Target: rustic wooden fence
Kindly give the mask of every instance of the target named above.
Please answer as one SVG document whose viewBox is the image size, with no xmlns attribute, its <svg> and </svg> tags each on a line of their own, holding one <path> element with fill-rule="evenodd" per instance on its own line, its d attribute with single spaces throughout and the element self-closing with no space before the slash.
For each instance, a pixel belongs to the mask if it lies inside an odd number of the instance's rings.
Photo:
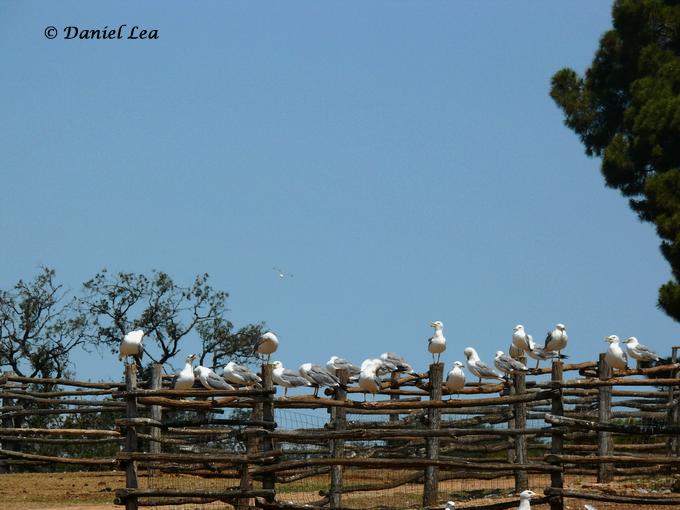
<svg viewBox="0 0 680 510">
<path fill-rule="evenodd" d="M 23 378 L 5 374 L 0 379 L 0 443 L 0 471 L 72 465 L 103 469 L 124 468 L 126 484 L 115 493 L 115 502 L 130 510 L 145 506 L 203 505 L 227 503 L 238 508 L 310 508 L 306 504 L 336 508 L 368 508 L 374 503 L 369 496 L 394 491 L 401 500 L 386 506 L 413 507 L 415 494 L 423 507 L 437 507 L 458 495 L 449 484 L 474 480 L 510 480 L 514 492 L 540 487 L 545 494 L 536 502 L 547 502 L 553 510 L 564 509 L 564 497 L 644 505 L 680 505 L 679 495 L 597 490 L 624 477 L 671 477 L 680 465 L 680 425 L 677 348 L 673 348 L 672 364 L 613 373 L 602 356 L 597 362 L 568 364 L 558 363 L 517 376 L 507 384 L 468 384 L 459 395 L 446 395 L 443 364 L 432 364 L 427 374 L 393 376 L 380 390 L 389 400 L 364 401 L 357 387 L 326 392 L 323 397 L 299 396 L 276 399 L 269 364 L 262 367 L 263 387 L 257 390 L 170 390 L 159 366 L 153 368 L 148 379 L 138 381 L 135 366 L 127 366 L 125 382 L 103 383 Z M 325 427 L 288 429 L 277 427 L 278 412 L 325 408 L 330 418 Z M 65 428 L 69 415 L 85 416 L 89 414 L 111 416 L 113 424 Z M 58 451 L 109 445 L 113 451 L 108 456 L 90 457 Z M 516 499 L 469 506 L 486 510 L 516 507 Z M 305 500 L 293 487 L 306 479 Z M 47 421 L 45 427 L 27 426 L 27 417 L 34 422 Z M 341 371 L 338 375 L 345 382 L 348 375 Z M 186 484 L 187 479 L 208 481 Z"/>
</svg>

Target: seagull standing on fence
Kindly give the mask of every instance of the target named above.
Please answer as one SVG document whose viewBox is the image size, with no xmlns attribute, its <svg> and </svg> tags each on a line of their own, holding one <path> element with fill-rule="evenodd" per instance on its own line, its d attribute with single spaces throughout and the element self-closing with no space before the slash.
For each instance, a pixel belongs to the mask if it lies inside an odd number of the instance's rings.
<svg viewBox="0 0 680 510">
<path fill-rule="evenodd" d="M 402 357 L 395 353 L 391 352 L 385 352 L 380 355 L 380 359 L 382 360 L 382 368 L 379 370 L 386 372 L 404 372 L 415 373 L 412 368 L 410 364 Z"/>
<path fill-rule="evenodd" d="M 520 493 L 520 503 L 517 510 L 530 510 L 531 506 L 530 501 L 532 497 L 537 496 L 534 492 L 530 490 L 526 490 Z"/>
<path fill-rule="evenodd" d="M 171 388 L 181 390 L 188 389 L 192 388 L 195 380 L 194 373 L 192 366 L 193 362 L 197 356 L 194 354 L 190 354 L 185 361 L 185 366 L 173 379 L 171 384 Z"/>
<path fill-rule="evenodd" d="M 509 376 L 516 372 L 527 372 L 528 368 L 524 364 L 508 355 L 505 354 L 501 351 L 497 351 L 495 358 L 495 366 L 502 372 Z"/>
<path fill-rule="evenodd" d="M 610 344 L 605 357 L 605 359 L 609 366 L 616 369 L 623 370 L 627 369 L 627 356 L 621 347 L 619 341 L 619 337 L 615 335 L 610 335 L 605 337 L 605 341 Z"/>
<path fill-rule="evenodd" d="M 629 355 L 633 358 L 639 361 L 660 361 L 660 356 L 659 356 L 645 345 L 639 343 L 636 337 L 630 337 L 624 341 Z"/>
<path fill-rule="evenodd" d="M 250 386 L 254 386 L 261 382 L 261 378 L 256 374 L 246 367 L 235 363 L 236 362 L 231 361 L 224 367 L 223 376 L 224 379 L 231 383 L 248 387 Z"/>
<path fill-rule="evenodd" d="M 516 325 L 513 330 L 512 339 L 512 344 L 517 348 L 527 352 L 531 350 L 534 343 L 531 335 L 527 334 L 524 329 L 524 325 Z"/>
<path fill-rule="evenodd" d="M 503 377 L 497 372 L 481 361 L 475 349 L 471 347 L 464 348 L 464 353 L 467 359 L 467 365 L 468 369 L 471 373 L 479 378 L 479 382 L 482 383 L 482 378 L 489 379 L 496 379 L 504 381 Z"/>
<path fill-rule="evenodd" d="M 332 356 L 326 364 L 327 369 L 333 374 L 337 375 L 336 371 L 342 369 L 346 369 L 348 372 L 350 381 L 354 381 L 358 380 L 359 375 L 361 371 L 360 367 L 358 367 L 345 359 L 341 358 L 337 356 Z"/>
<path fill-rule="evenodd" d="M 446 387 L 450 396 L 454 393 L 459 394 L 465 385 L 465 375 L 463 369 L 464 365 L 459 361 L 455 361 L 451 370 L 448 374 L 446 381 Z"/>
<path fill-rule="evenodd" d="M 441 353 L 445 351 L 446 347 L 446 342 L 445 338 L 443 334 L 443 323 L 440 321 L 431 322 L 431 326 L 435 329 L 434 335 L 428 340 L 428 350 L 432 355 L 434 364 L 435 360 L 435 353 L 437 356 L 436 363 L 439 363 Z"/>
<path fill-rule="evenodd" d="M 234 390 L 234 387 L 229 384 L 221 377 L 210 368 L 198 365 L 194 370 L 194 377 L 198 379 L 201 384 L 207 389 L 228 390 Z"/>
<path fill-rule="evenodd" d="M 536 369 L 538 369 L 540 361 L 544 361 L 553 359 L 558 356 L 560 360 L 561 359 L 566 359 L 569 357 L 566 355 L 558 354 L 554 351 L 548 351 L 541 347 L 533 343 L 533 348 L 529 351 L 527 351 L 527 355 L 538 362 L 536 364 Z"/>
<path fill-rule="evenodd" d="M 321 366 L 317 364 L 305 363 L 299 367 L 299 374 L 310 382 L 315 388 L 314 393 L 314 397 L 318 397 L 319 388 L 323 386 L 330 387 L 339 387 L 340 383 L 337 377 L 331 374 Z"/>
<path fill-rule="evenodd" d="M 296 372 L 292 370 L 284 368 L 280 361 L 274 361 L 272 365 L 274 368 L 272 372 L 272 381 L 276 384 L 284 387 L 284 397 L 287 397 L 287 389 L 289 388 L 305 386 L 310 386 L 309 381 L 301 376 Z"/>
<path fill-rule="evenodd" d="M 121 341 L 119 352 L 119 362 L 130 355 L 141 361 L 143 353 L 143 344 L 144 330 L 135 330 L 126 334 Z"/>
<path fill-rule="evenodd" d="M 267 356 L 267 363 L 271 362 L 270 361 L 271 354 L 277 350 L 279 343 L 277 336 L 270 331 L 263 334 L 256 342 L 254 347 L 254 351 L 258 354 Z"/>
<path fill-rule="evenodd" d="M 377 374 L 378 370 L 382 367 L 383 361 L 379 359 L 365 359 L 362 363 L 358 380 L 358 385 L 364 392 L 364 402 L 366 399 L 366 391 L 374 395 L 381 390 L 381 382 Z"/>
<path fill-rule="evenodd" d="M 565 348 L 567 344 L 568 336 L 566 332 L 566 327 L 562 324 L 557 324 L 554 330 L 548 333 L 545 340 L 545 345 L 544 347 L 545 351 L 556 351 L 558 358 L 561 350 Z"/>
</svg>

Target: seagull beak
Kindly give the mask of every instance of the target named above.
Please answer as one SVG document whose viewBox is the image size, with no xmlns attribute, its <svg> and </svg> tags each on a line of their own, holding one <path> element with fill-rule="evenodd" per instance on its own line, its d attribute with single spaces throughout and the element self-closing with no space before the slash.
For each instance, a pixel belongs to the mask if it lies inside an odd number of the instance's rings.
<svg viewBox="0 0 680 510">
<path fill-rule="evenodd" d="M 433 323 L 432 321 L 430 324 L 431 327 L 434 327 L 435 325 L 434 321 Z"/>
</svg>

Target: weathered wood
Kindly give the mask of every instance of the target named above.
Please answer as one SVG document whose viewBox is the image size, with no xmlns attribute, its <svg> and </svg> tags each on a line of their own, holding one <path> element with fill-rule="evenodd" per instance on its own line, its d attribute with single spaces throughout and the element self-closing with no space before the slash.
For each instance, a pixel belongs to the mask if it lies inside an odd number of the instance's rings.
<svg viewBox="0 0 680 510">
<path fill-rule="evenodd" d="M 129 409 L 126 418 L 116 419 L 114 422 L 117 427 L 121 428 L 134 429 L 138 426 L 147 426 L 159 428 L 162 428 L 164 425 L 160 422 L 150 418 L 136 417 L 130 417 Z M 134 399 L 136 397 L 129 397 Z"/>
<path fill-rule="evenodd" d="M 317 466 L 329 466 L 333 465 L 354 466 L 368 468 L 376 468 L 423 469 L 429 465 L 437 466 L 441 469 L 450 469 L 454 468 L 476 470 L 502 470 L 513 471 L 521 469 L 531 472 L 553 473 L 562 471 L 562 467 L 539 463 L 524 465 L 496 462 L 477 462 L 462 460 L 434 460 L 418 458 L 400 458 L 396 459 L 384 458 L 344 458 L 340 459 L 324 458 L 310 458 L 302 460 L 286 461 L 271 465 L 258 467 L 251 470 L 254 475 Z"/>
<path fill-rule="evenodd" d="M 613 463 L 669 465 L 676 466 L 680 466 L 680 458 L 655 455 L 618 455 L 596 456 L 590 455 L 586 456 L 576 455 L 568 455 L 564 454 L 560 455 L 549 454 L 544 456 L 544 460 L 551 464 L 561 464 L 565 463 L 580 464 L 596 464 L 600 465 Z"/>
<path fill-rule="evenodd" d="M 134 490 L 138 489 L 138 483 L 137 466 L 135 460 L 130 460 L 125 464 L 126 478 L 126 488 L 130 490 Z M 125 364 L 125 372 L 126 390 L 129 392 L 135 391 L 137 386 L 136 375 L 137 367 L 135 363 Z M 136 453 L 138 446 L 137 429 L 133 426 L 128 426 L 126 430 L 125 452 Z M 133 395 L 126 398 L 126 420 L 130 423 L 137 419 L 137 398 Z M 125 510 L 138 510 L 138 501 L 135 495 L 125 498 Z"/>
<path fill-rule="evenodd" d="M 55 456 L 40 455 L 0 449 L 0 455 L 3 456 L 21 459 L 55 463 L 91 465 L 105 465 L 114 466 L 116 463 L 116 459 L 110 458 L 74 458 Z"/>
<path fill-rule="evenodd" d="M 611 386 L 598 387 L 598 419 L 600 423 L 609 423 L 611 420 L 612 408 Z M 598 430 L 598 456 L 604 457 L 612 455 L 612 441 L 611 432 L 603 430 Z M 602 463 L 598 465 L 598 472 L 597 479 L 598 483 L 610 483 L 613 479 L 613 465 Z M 606 353 L 600 353 L 599 357 L 598 376 L 600 380 L 607 381 L 611 376 L 611 369 L 606 360 Z"/>
<path fill-rule="evenodd" d="M 425 469 L 424 475 L 423 496 L 423 507 L 429 507 L 437 503 L 438 497 L 438 477 L 439 473 L 438 466 L 434 465 L 428 465 Z M 429 395 L 430 401 L 441 401 L 442 395 L 443 373 L 444 364 L 440 363 L 432 363 L 429 368 Z M 439 457 L 439 441 L 437 436 L 430 436 L 426 438 L 426 460 L 437 460 Z M 428 428 L 431 431 L 439 432 L 441 420 L 441 413 L 438 408 L 430 407 L 427 411 Z"/>
<path fill-rule="evenodd" d="M 657 435 L 676 435 L 680 434 L 680 427 L 673 427 L 654 425 L 624 425 L 608 423 L 601 423 L 593 421 L 559 416 L 549 413 L 544 416 L 545 421 L 556 425 L 581 428 L 593 431 L 598 431 L 602 430 L 622 434 Z"/>
<path fill-rule="evenodd" d="M 519 434 L 512 439 L 514 439 L 515 455 L 514 462 L 518 464 L 527 464 L 528 460 L 527 445 L 527 437 L 523 434 Z M 525 429 L 527 422 L 527 403 L 520 402 L 513 405 L 513 411 L 516 429 Z M 526 394 L 526 377 L 524 373 L 516 372 L 513 376 L 513 383 L 516 396 Z M 528 489 L 528 477 L 526 471 L 516 471 L 514 475 L 515 477 L 515 492 L 518 493 Z M 522 356 L 518 357 L 518 361 L 526 364 L 526 357 Z"/>
<path fill-rule="evenodd" d="M 274 394 L 276 390 L 266 390 L 262 389 L 252 390 L 248 389 L 224 390 L 210 390 L 203 388 L 187 389 L 183 390 L 175 389 L 139 389 L 132 391 L 119 391 L 111 393 L 114 398 L 126 398 L 131 396 L 140 397 L 208 397 L 227 396 L 249 398 L 265 397 Z"/>
<path fill-rule="evenodd" d="M 341 508 L 341 504 L 343 488 L 343 467 L 339 465 L 333 465 L 330 469 L 330 488 L 328 496 L 330 508 L 334 509 Z M 341 407 L 333 408 L 331 423 L 335 431 L 342 431 L 346 430 L 346 409 Z M 329 442 L 330 455 L 334 458 L 344 458 L 344 439 L 331 439 Z M 349 374 L 347 369 L 341 369 L 336 371 L 336 375 L 343 386 L 347 384 L 349 379 Z M 336 389 L 335 398 L 343 402 L 347 397 L 347 392 L 342 386 Z M 396 372 L 391 379 L 395 380 Z M 394 395 L 391 397 L 400 398 Z"/>
<path fill-rule="evenodd" d="M 151 373 L 150 384 L 152 391 L 161 388 L 162 382 L 162 365 L 158 364 L 154 364 L 151 368 Z M 159 427 L 152 427 L 150 433 L 152 440 L 149 445 L 149 449 L 150 453 L 161 453 L 161 444 L 160 440 L 161 436 L 161 431 Z M 162 423 L 162 407 L 157 405 L 152 405 L 149 410 L 150 418 L 156 422 Z"/>
<path fill-rule="evenodd" d="M 116 498 L 127 501 L 134 498 L 145 497 L 182 497 L 211 498 L 228 500 L 243 497 L 251 498 L 261 496 L 270 497 L 274 494 L 272 490 L 259 489 L 244 491 L 237 489 L 231 489 L 219 491 L 202 489 L 202 490 L 164 489 L 131 489 L 117 489 L 115 492 Z"/>
<path fill-rule="evenodd" d="M 678 400 L 677 402 L 678 391 L 676 387 L 670 385 L 668 392 L 668 402 L 669 408 L 667 412 L 667 425 L 670 427 L 677 426 L 680 413 L 678 410 Z M 680 442 L 677 435 L 668 436 L 667 443 L 668 449 L 667 456 L 677 456 L 680 452 Z M 671 359 L 674 364 L 678 361 L 678 346 L 673 346 L 672 349 Z M 678 373 L 677 368 L 674 368 L 671 373 L 672 377 L 677 377 Z"/>
<path fill-rule="evenodd" d="M 555 496 L 607 502 L 614 503 L 640 504 L 661 505 L 676 505 L 680 504 L 680 497 L 674 496 L 663 496 L 655 497 L 647 496 L 643 497 L 631 496 L 622 496 L 610 494 L 595 493 L 573 490 L 546 488 L 544 493 L 549 496 Z"/>
<path fill-rule="evenodd" d="M 225 453 L 221 454 L 213 453 L 162 453 L 130 452 L 125 451 L 116 453 L 116 460 L 128 462 L 133 461 L 155 462 L 212 463 L 243 464 L 261 462 L 274 459 L 282 455 L 282 451 L 254 452 L 246 455 Z"/>
<path fill-rule="evenodd" d="M 551 437 L 551 450 L 552 454 L 558 455 L 562 453 L 564 439 L 561 431 L 555 429 Z M 563 376 L 562 370 L 563 364 L 557 360 L 552 362 L 551 382 L 557 384 L 561 384 Z M 561 391 L 552 398 L 552 414 L 556 416 L 561 416 L 564 412 Z M 564 486 L 564 475 L 562 471 L 551 473 L 551 488 L 561 490 Z M 550 500 L 550 510 L 564 510 L 564 502 L 562 496 L 558 496 Z"/>
<path fill-rule="evenodd" d="M 59 429 L 37 428 L 14 428 L 0 428 L 0 434 L 7 435 L 19 435 L 36 434 L 53 435 L 66 436 L 115 437 L 122 436 L 118 431 L 110 430 L 99 430 L 77 429 Z"/>
<path fill-rule="evenodd" d="M 9 376 L 3 375 L 4 380 L 14 382 L 23 382 L 33 384 L 39 384 L 54 385 L 78 387 L 107 389 L 116 388 L 124 388 L 125 384 L 121 383 L 111 382 L 96 383 L 79 381 L 60 378 L 41 378 L 17 376 Z M 0 384 L 2 384 L 1 379 Z"/>
<path fill-rule="evenodd" d="M 265 400 L 262 404 L 262 420 L 266 422 L 275 422 L 274 409 L 274 404 L 273 399 L 275 392 L 272 378 L 273 370 L 273 365 L 269 364 L 263 364 L 261 376 L 263 389 L 266 393 Z M 271 502 L 274 500 L 275 490 L 275 475 L 271 474 L 265 474 L 262 479 L 262 489 L 271 491 L 270 495 L 264 497 Z M 261 441 L 261 452 L 263 456 L 275 453 L 273 443 L 271 437 L 264 436 Z"/>
</svg>

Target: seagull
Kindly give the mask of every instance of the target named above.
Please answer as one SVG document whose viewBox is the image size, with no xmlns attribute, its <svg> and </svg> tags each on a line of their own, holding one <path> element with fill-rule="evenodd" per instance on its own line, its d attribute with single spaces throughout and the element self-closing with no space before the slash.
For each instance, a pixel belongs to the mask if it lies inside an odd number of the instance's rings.
<svg viewBox="0 0 680 510">
<path fill-rule="evenodd" d="M 522 363 L 514 359 L 510 356 L 505 354 L 501 351 L 497 351 L 495 358 L 495 365 L 498 369 L 504 373 L 509 376 L 516 372 L 527 372 L 528 368 Z"/>
<path fill-rule="evenodd" d="M 537 361 L 536 368 L 538 370 L 540 361 L 550 360 L 556 357 L 557 353 L 554 351 L 549 351 L 535 344 L 534 343 L 531 350 L 527 351 L 528 356 Z M 567 355 L 563 355 L 559 354 L 559 359 L 566 359 L 569 357 Z"/>
<path fill-rule="evenodd" d="M 261 378 L 245 366 L 239 365 L 232 361 L 224 367 L 223 376 L 224 379 L 231 383 L 246 386 L 254 386 L 260 382 L 261 382 Z"/>
<path fill-rule="evenodd" d="M 366 392 L 369 392 L 374 395 L 381 390 L 381 382 L 377 374 L 378 370 L 382 367 L 383 361 L 379 359 L 366 359 L 362 363 L 358 380 L 358 384 L 361 389 L 364 390 L 364 401 L 366 398 Z"/>
<path fill-rule="evenodd" d="M 385 372 L 404 372 L 415 373 L 412 368 L 410 364 L 402 357 L 395 353 L 391 352 L 385 352 L 380 355 L 380 358 L 382 361 L 383 368 Z"/>
<path fill-rule="evenodd" d="M 566 332 L 566 327 L 562 324 L 557 324 L 554 330 L 548 333 L 546 337 L 544 349 L 547 351 L 557 351 L 559 357 L 559 355 L 561 350 L 565 348 L 567 344 L 568 336 Z"/>
<path fill-rule="evenodd" d="M 587 504 L 584 505 L 585 510 L 597 510 L 597 508 L 591 505 Z"/>
<path fill-rule="evenodd" d="M 355 365 L 343 358 L 336 356 L 331 356 L 331 357 L 326 364 L 327 369 L 333 374 L 337 375 L 335 371 L 342 369 L 346 369 L 348 372 L 350 381 L 355 381 L 358 379 L 361 369 Z"/>
<path fill-rule="evenodd" d="M 447 501 L 446 505 L 444 510 L 454 510 L 455 508 L 455 502 L 451 501 Z"/>
<path fill-rule="evenodd" d="M 292 278 L 295 275 L 288 273 L 284 272 L 284 271 L 277 267 L 273 267 L 272 269 L 277 272 L 278 276 L 282 279 L 288 277 Z"/>
<path fill-rule="evenodd" d="M 121 341 L 119 353 L 119 362 L 130 355 L 141 361 L 143 353 L 143 344 L 144 330 L 135 330 L 126 334 Z"/>
<path fill-rule="evenodd" d="M 639 361 L 659 361 L 660 357 L 654 352 L 644 345 L 639 343 L 636 337 L 630 337 L 624 341 L 626 348 L 631 357 Z"/>
<path fill-rule="evenodd" d="M 446 342 L 445 338 L 443 334 L 443 323 L 440 321 L 436 321 L 429 324 L 434 328 L 435 332 L 433 336 L 428 340 L 428 350 L 432 355 L 434 364 L 435 360 L 434 354 L 437 354 L 437 358 L 436 362 L 439 363 L 441 353 L 445 351 L 446 347 Z"/>
<path fill-rule="evenodd" d="M 609 343 L 609 347 L 605 356 L 605 359 L 609 366 L 616 369 L 623 370 L 627 369 L 627 355 L 620 346 L 619 337 L 615 335 L 610 335 L 605 337 L 605 341 Z"/>
<path fill-rule="evenodd" d="M 274 361 L 272 365 L 273 365 L 272 379 L 274 383 L 283 387 L 284 387 L 284 397 L 287 397 L 287 392 L 288 388 L 304 386 L 310 386 L 309 381 L 301 376 L 296 372 L 292 370 L 284 368 L 280 361 Z"/>
<path fill-rule="evenodd" d="M 516 325 L 513 330 L 512 339 L 512 344 L 519 349 L 529 352 L 532 348 L 533 340 L 531 336 L 525 332 L 523 325 Z"/>
<path fill-rule="evenodd" d="M 464 348 L 464 353 L 467 359 L 467 365 L 468 369 L 471 373 L 479 378 L 481 384 L 482 378 L 489 379 L 496 379 L 504 381 L 503 377 L 497 372 L 481 361 L 475 349 L 471 347 Z"/>
<path fill-rule="evenodd" d="M 267 355 L 267 363 L 269 363 L 272 354 L 277 350 L 279 343 L 277 336 L 270 331 L 265 333 L 255 342 L 254 351 L 258 354 L 263 355 Z"/>
<path fill-rule="evenodd" d="M 454 393 L 459 394 L 464 387 L 465 383 L 465 375 L 463 369 L 464 366 L 462 362 L 458 361 L 454 361 L 452 370 L 448 374 L 445 385 L 450 395 Z"/>
<path fill-rule="evenodd" d="M 330 373 L 319 364 L 305 363 L 299 367 L 299 374 L 310 382 L 315 388 L 314 397 L 318 397 L 318 391 L 321 386 L 334 387 L 339 387 L 340 383 L 336 376 Z"/>
<path fill-rule="evenodd" d="M 517 510 L 530 510 L 531 506 L 530 505 L 530 499 L 536 495 L 532 490 L 526 490 L 520 493 L 520 503 Z"/>
<path fill-rule="evenodd" d="M 190 354 L 185 361 L 185 367 L 177 374 L 175 376 L 172 381 L 171 388 L 181 390 L 188 389 L 192 388 L 195 380 L 194 373 L 192 366 L 193 362 L 197 356 L 194 354 Z"/>
<path fill-rule="evenodd" d="M 234 387 L 229 384 L 221 377 L 219 375 L 209 368 L 199 365 L 193 370 L 194 376 L 207 389 L 230 390 L 234 390 Z"/>
</svg>

